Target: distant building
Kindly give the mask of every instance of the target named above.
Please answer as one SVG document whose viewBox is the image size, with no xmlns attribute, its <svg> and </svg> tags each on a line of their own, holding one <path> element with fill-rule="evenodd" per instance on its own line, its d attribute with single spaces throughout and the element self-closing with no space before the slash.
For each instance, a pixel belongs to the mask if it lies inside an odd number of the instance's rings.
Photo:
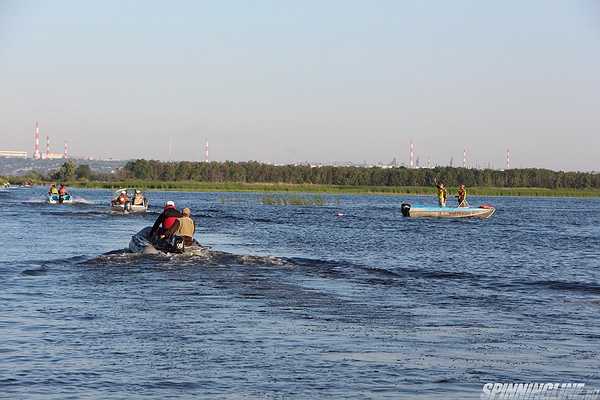
<svg viewBox="0 0 600 400">
<path fill-rule="evenodd" d="M 65 158 L 64 154 L 62 153 L 54 153 L 50 152 L 48 153 L 44 153 L 43 156 L 44 159 L 61 159 Z"/>
<path fill-rule="evenodd" d="M 9 158 L 27 158 L 27 152 L 23 151 L 0 150 L 0 157 Z"/>
</svg>

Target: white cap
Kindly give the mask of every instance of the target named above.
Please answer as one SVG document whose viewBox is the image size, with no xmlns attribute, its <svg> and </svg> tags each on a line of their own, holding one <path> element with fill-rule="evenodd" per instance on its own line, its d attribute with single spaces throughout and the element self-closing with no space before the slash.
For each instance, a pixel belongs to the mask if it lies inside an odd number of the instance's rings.
<svg viewBox="0 0 600 400">
<path fill-rule="evenodd" d="M 165 204 L 165 206 L 175 206 L 175 203 L 172 201 L 167 201 Z"/>
<path fill-rule="evenodd" d="M 120 194 L 126 194 L 126 191 L 124 190 L 120 192 L 122 193 Z"/>
</svg>

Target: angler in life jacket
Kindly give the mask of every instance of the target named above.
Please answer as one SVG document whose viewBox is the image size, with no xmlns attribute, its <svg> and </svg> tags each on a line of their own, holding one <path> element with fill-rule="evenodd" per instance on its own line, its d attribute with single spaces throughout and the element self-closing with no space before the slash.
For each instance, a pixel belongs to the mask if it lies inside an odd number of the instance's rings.
<svg viewBox="0 0 600 400">
<path fill-rule="evenodd" d="M 141 191 L 136 189 L 133 201 L 133 205 L 144 205 L 145 201 L 145 199 Z"/>
<path fill-rule="evenodd" d="M 440 207 L 446 207 L 447 193 L 443 183 L 439 182 L 441 183 L 437 183 L 436 188 L 437 186 L 437 192 L 438 202 Z"/>
<path fill-rule="evenodd" d="M 181 213 L 175 208 L 175 203 L 172 201 L 166 201 L 163 211 L 156 220 L 154 224 L 150 233 L 151 237 L 158 233 L 159 237 L 165 235 L 167 231 L 171 228 L 177 219 L 182 217 Z"/>
<path fill-rule="evenodd" d="M 63 199 L 67 194 L 68 196 L 68 192 L 64 184 L 60 184 L 58 191 L 59 198 L 59 202 L 62 203 Z"/>
<path fill-rule="evenodd" d="M 49 189 L 48 194 L 51 195 L 58 195 L 59 193 L 58 189 L 57 189 L 55 184 L 52 184 Z"/>
<path fill-rule="evenodd" d="M 177 218 L 171 228 L 166 232 L 165 236 L 168 238 L 175 236 L 178 237 L 182 237 L 184 241 L 184 245 L 189 246 L 193 244 L 194 242 L 193 236 L 195 232 L 195 223 L 191 217 L 191 212 L 189 208 L 184 208 L 182 211 L 182 216 L 179 218 Z"/>
<path fill-rule="evenodd" d="M 126 205 L 129 201 L 129 199 L 125 190 L 121 191 L 117 199 L 116 199 L 118 204 L 122 205 Z"/>
</svg>

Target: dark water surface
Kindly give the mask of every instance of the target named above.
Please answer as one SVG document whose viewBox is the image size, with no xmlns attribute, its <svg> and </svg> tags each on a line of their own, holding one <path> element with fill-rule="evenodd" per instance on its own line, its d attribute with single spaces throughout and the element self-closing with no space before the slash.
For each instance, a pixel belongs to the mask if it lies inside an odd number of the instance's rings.
<svg viewBox="0 0 600 400">
<path fill-rule="evenodd" d="M 18 399 L 246 398 L 250 399 L 367 398 L 479 398 L 483 383 L 501 381 L 583 382 L 600 388 L 600 199 L 541 199 L 503 198 L 471 199 L 471 203 L 488 202 L 497 205 L 497 213 L 488 221 L 467 221 L 402 219 L 398 207 L 403 198 L 379 196 L 329 196 L 330 207 L 262 206 L 260 194 L 148 193 L 153 206 L 170 199 L 192 209 L 199 226 L 198 240 L 224 253 L 211 259 L 134 255 L 123 252 L 133 234 L 157 218 L 158 206 L 145 216 L 119 216 L 108 213 L 109 190 L 74 190 L 77 205 L 52 207 L 43 203 L 44 188 L 0 191 L 0 225 L 4 244 L 0 256 L 0 397 Z M 434 202 L 428 198 L 410 199 L 415 202 Z"/>
</svg>

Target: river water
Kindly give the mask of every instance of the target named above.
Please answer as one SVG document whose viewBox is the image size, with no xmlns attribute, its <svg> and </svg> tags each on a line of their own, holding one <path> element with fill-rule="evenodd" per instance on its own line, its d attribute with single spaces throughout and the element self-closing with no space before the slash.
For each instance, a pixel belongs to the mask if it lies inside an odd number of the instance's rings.
<svg viewBox="0 0 600 400">
<path fill-rule="evenodd" d="M 0 399 L 101 399 L 176 398 L 273 399 L 345 398 L 438 399 L 478 398 L 485 382 L 582 382 L 600 388 L 600 199 L 471 198 L 471 203 L 490 202 L 498 209 L 488 221 L 404 219 L 398 210 L 402 200 L 433 204 L 433 198 L 378 196 L 326 196 L 328 206 L 290 206 L 262 205 L 262 194 L 150 192 L 151 210 L 147 215 L 112 215 L 108 210 L 109 190 L 74 190 L 76 205 L 52 206 L 43 203 L 45 188 L 0 191 L 0 224 L 4 244 L 0 253 Z M 199 227 L 197 239 L 220 255 L 212 258 L 133 255 L 124 251 L 132 234 L 153 223 L 163 202 L 170 199 L 191 209 Z"/>
</svg>

